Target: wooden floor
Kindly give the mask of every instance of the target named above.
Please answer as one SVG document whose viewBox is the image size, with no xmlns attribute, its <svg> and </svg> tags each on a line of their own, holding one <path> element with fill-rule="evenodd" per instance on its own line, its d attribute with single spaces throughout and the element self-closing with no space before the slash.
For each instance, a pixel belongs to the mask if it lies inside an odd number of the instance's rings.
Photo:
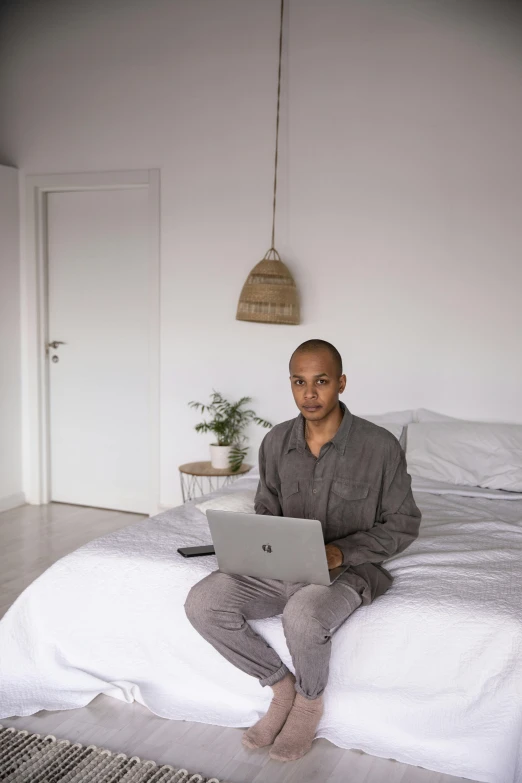
<svg viewBox="0 0 522 783">
<path fill-rule="evenodd" d="M 94 744 L 161 763 L 167 763 L 232 783 L 366 783 L 454 783 L 461 779 L 365 754 L 361 751 L 340 749 L 324 739 L 315 740 L 311 751 L 298 762 L 283 764 L 269 760 L 267 750 L 249 751 L 241 746 L 242 730 L 159 718 L 137 703 L 127 704 L 105 696 L 98 696 L 87 707 L 75 710 L 52 712 L 42 711 L 31 717 L 2 719 L 2 725 L 23 728 L 39 733 L 51 733 L 58 737 L 87 744 Z M 44 506 L 25 506 L 0 514 L 0 618 L 23 590 L 53 562 L 90 540 L 139 520 L 139 515 L 59 504 Z"/>
</svg>

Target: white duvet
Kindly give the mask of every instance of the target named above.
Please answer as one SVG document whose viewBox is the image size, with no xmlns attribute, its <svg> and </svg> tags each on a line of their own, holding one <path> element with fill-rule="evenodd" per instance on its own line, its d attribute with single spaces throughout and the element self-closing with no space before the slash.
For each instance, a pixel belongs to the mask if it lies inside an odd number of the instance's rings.
<svg viewBox="0 0 522 783">
<path fill-rule="evenodd" d="M 454 494 L 434 494 L 442 488 L 416 483 L 416 499 L 423 512 L 420 536 L 405 552 L 385 562 L 395 581 L 387 593 L 368 606 L 360 607 L 334 635 L 329 681 L 325 694 L 325 711 L 318 733 L 337 745 L 488 783 L 522 783 L 522 498 L 506 500 L 493 491 L 490 497 Z M 205 515 L 190 505 L 174 509 L 93 541 L 57 562 L 24 591 L 0 623 L 0 718 L 84 706 L 101 692 L 126 701 L 137 700 L 159 716 L 237 727 L 250 725 L 266 710 L 272 692 L 230 664 L 197 634 L 185 617 L 183 605 L 190 587 L 218 565 L 214 556 L 187 560 L 177 554 L 176 547 L 210 541 Z M 292 669 L 279 617 L 252 623 Z M 255 488 L 257 480 L 247 476 L 228 491 Z"/>
</svg>

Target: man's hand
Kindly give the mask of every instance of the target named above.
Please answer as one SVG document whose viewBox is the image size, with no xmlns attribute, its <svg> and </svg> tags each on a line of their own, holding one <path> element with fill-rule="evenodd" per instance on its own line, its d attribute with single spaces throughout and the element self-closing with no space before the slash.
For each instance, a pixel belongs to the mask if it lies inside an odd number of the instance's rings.
<svg viewBox="0 0 522 783">
<path fill-rule="evenodd" d="M 331 570 L 337 567 L 342 565 L 343 559 L 343 555 L 341 550 L 336 546 L 332 544 L 325 545 L 325 550 L 327 559 L 328 569 Z"/>
</svg>

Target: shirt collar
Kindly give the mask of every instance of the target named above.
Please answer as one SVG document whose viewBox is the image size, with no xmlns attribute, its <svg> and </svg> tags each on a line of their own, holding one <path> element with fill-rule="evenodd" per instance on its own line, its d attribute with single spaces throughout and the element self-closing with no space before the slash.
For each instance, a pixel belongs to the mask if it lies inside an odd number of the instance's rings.
<svg viewBox="0 0 522 783">
<path fill-rule="evenodd" d="M 344 454 L 348 437 L 353 420 L 353 415 L 342 401 L 339 401 L 343 414 L 340 426 L 331 441 L 340 454 Z M 286 453 L 295 448 L 299 453 L 303 453 L 306 448 L 306 442 L 304 432 L 305 421 L 301 412 L 295 419 L 291 431 Z"/>
</svg>

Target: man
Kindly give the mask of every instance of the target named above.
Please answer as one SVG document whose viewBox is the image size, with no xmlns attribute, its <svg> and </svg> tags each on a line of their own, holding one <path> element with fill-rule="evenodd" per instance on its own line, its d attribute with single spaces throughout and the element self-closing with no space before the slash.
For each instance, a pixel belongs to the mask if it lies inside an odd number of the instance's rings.
<svg viewBox="0 0 522 783">
<path fill-rule="evenodd" d="M 255 512 L 264 514 L 321 520 L 329 570 L 346 563 L 349 567 L 330 587 L 214 572 L 192 587 L 185 605 L 187 616 L 199 633 L 233 664 L 272 688 L 274 695 L 267 713 L 243 734 L 243 744 L 251 749 L 272 745 L 269 757 L 282 761 L 297 760 L 310 749 L 323 711 L 323 692 L 327 683 L 332 633 L 361 605 L 367 605 L 388 590 L 393 577 L 379 564 L 403 550 L 418 536 L 421 514 L 413 499 L 405 455 L 397 439 L 386 430 L 351 414 L 339 398 L 346 386 L 341 357 L 332 344 L 321 340 L 308 340 L 295 350 L 290 361 L 290 377 L 293 393 L 300 415 L 276 426 L 264 437 L 259 454 L 260 480 L 255 499 Z M 295 669 L 295 678 L 273 649 L 250 627 L 248 620 L 264 618 L 282 613 L 285 636 Z"/>
</svg>

